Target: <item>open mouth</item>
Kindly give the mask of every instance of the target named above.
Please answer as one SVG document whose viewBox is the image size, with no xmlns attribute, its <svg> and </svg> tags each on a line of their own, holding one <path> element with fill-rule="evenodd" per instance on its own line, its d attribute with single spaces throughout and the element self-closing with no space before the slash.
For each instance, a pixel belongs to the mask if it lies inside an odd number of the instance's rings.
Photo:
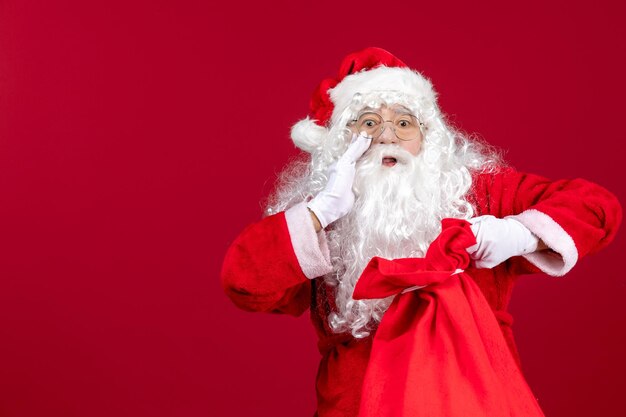
<svg viewBox="0 0 626 417">
<path fill-rule="evenodd" d="M 383 157 L 382 160 L 382 164 L 385 166 L 392 167 L 397 164 L 397 159 L 393 157 Z"/>
</svg>

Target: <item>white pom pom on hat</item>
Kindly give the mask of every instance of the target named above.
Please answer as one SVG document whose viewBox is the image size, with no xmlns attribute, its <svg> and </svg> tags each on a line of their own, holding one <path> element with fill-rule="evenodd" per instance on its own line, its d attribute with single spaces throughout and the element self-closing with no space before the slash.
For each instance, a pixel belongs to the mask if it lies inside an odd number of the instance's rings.
<svg viewBox="0 0 626 417">
<path fill-rule="evenodd" d="M 311 152 L 320 146 L 328 132 L 328 125 L 335 122 L 350 103 L 356 93 L 366 94 L 373 91 L 399 91 L 423 100 L 432 102 L 436 101 L 436 95 L 429 80 L 419 73 L 411 69 L 403 62 L 384 49 L 374 47 L 370 47 L 347 55 L 343 60 L 337 77 L 324 79 L 315 90 L 310 101 L 311 116 L 297 122 L 291 129 L 291 136 L 294 143 L 297 147 L 307 152 Z"/>
<path fill-rule="evenodd" d="M 318 125 L 316 122 L 309 117 L 306 118 L 299 121 L 291 127 L 291 137 L 295 145 L 302 150 L 311 153 L 322 143 L 323 139 L 328 132 L 326 127 Z"/>
</svg>

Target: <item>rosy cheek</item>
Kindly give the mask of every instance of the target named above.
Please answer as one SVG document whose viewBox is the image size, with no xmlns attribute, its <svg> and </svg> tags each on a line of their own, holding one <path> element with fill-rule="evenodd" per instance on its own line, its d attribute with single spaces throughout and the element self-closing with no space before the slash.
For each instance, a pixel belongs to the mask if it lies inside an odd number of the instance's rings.
<svg viewBox="0 0 626 417">
<path fill-rule="evenodd" d="M 403 142 L 402 147 L 407 151 L 416 156 L 419 152 L 421 148 L 421 139 L 414 140 L 416 141 Z"/>
</svg>

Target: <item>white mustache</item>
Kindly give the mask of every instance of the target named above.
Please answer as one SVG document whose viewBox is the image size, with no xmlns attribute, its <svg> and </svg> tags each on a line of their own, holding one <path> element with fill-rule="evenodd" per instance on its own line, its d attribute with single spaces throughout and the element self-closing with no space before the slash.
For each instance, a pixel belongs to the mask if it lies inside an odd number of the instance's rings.
<svg viewBox="0 0 626 417">
<path fill-rule="evenodd" d="M 388 157 L 395 158 L 399 164 L 409 164 L 414 156 L 409 152 L 397 145 L 393 144 L 374 144 L 364 154 L 360 160 L 360 162 L 367 164 L 373 164 L 377 165 L 381 164 L 383 157 Z"/>
</svg>

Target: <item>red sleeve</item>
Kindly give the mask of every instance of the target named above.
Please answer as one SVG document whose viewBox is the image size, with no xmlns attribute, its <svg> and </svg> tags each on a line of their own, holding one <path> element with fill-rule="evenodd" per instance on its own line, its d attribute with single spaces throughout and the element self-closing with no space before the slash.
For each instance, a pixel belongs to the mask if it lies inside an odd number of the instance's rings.
<svg viewBox="0 0 626 417">
<path fill-rule="evenodd" d="M 300 315 L 310 306 L 311 283 L 301 270 L 292 245 L 284 213 L 278 213 L 248 227 L 240 234 L 228 249 L 222 266 L 221 279 L 224 290 L 230 299 L 239 307 L 245 310 Z"/>
<path fill-rule="evenodd" d="M 491 214 L 501 218 L 512 214 L 538 236 L 552 249 L 563 257 L 566 266 L 562 273 L 568 272 L 578 258 L 597 251 L 609 244 L 614 238 L 622 219 L 622 211 L 620 203 L 614 195 L 597 184 L 581 179 L 551 181 L 540 176 L 521 173 L 507 167 L 494 174 L 481 174 L 476 177 L 474 183 L 474 195 L 478 215 Z M 566 248 L 572 246 L 572 251 Z"/>
</svg>

